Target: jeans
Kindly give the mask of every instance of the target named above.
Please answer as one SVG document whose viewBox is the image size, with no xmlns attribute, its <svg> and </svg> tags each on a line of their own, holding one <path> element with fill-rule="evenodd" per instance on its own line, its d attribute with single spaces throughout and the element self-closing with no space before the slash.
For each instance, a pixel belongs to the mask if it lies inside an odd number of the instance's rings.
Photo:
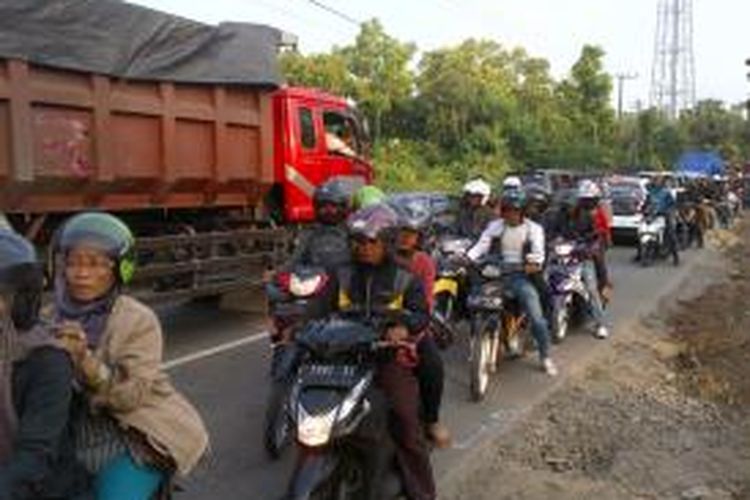
<svg viewBox="0 0 750 500">
<path fill-rule="evenodd" d="M 136 463 L 128 452 L 114 459 L 101 470 L 95 480 L 96 500 L 149 500 L 154 496 L 166 478 L 163 472 L 153 467 Z"/>
<path fill-rule="evenodd" d="M 589 300 L 587 306 L 589 314 L 597 326 L 605 326 L 605 314 L 599 290 L 599 283 L 597 277 L 597 273 L 596 266 L 593 260 L 587 260 L 583 262 L 582 271 L 582 275 L 583 281 L 589 295 Z"/>
<path fill-rule="evenodd" d="M 540 358 L 545 360 L 549 355 L 549 351 L 550 339 L 548 323 L 543 310 L 538 292 L 533 284 L 525 274 L 519 273 L 508 276 L 504 279 L 504 285 L 516 297 L 531 323 L 531 331 L 536 343 Z"/>
</svg>

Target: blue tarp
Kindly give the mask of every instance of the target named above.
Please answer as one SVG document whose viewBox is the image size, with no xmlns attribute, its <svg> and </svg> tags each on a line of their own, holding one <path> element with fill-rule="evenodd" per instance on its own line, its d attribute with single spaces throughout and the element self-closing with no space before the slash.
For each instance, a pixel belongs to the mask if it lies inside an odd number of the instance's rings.
<svg viewBox="0 0 750 500">
<path fill-rule="evenodd" d="M 721 176 L 724 175 L 724 163 L 720 155 L 715 152 L 707 152 L 694 151 L 684 153 L 677 162 L 675 169 L 677 172 L 685 175 L 701 177 L 708 177 L 717 175 Z"/>
</svg>

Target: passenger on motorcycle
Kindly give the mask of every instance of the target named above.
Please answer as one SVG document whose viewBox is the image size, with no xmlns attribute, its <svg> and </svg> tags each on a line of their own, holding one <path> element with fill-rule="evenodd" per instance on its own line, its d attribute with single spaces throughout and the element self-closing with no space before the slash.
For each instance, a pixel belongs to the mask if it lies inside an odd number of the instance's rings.
<svg viewBox="0 0 750 500">
<path fill-rule="evenodd" d="M 583 180 L 579 185 L 577 194 L 578 202 L 567 225 L 562 231 L 561 236 L 575 242 L 583 262 L 583 279 L 589 295 L 589 313 L 595 323 L 595 334 L 597 338 L 606 338 L 610 335 L 606 324 L 605 312 L 600 289 L 611 287 L 606 262 L 605 252 L 607 243 L 605 235 L 597 223 L 597 218 L 600 212 L 600 203 L 601 191 L 593 181 Z"/>
<path fill-rule="evenodd" d="M 0 500 L 29 500 L 67 498 L 74 494 L 75 466 L 71 443 L 67 433 L 72 393 L 73 370 L 70 358 L 55 339 L 50 329 L 39 321 L 39 310 L 43 285 L 42 267 L 31 244 L 8 229 L 0 229 L 0 347 L 0 421 Z"/>
<path fill-rule="evenodd" d="M 544 230 L 546 236 L 548 230 L 554 223 L 554 214 L 549 210 L 550 198 L 548 191 L 541 186 L 532 186 L 525 189 L 526 199 L 526 203 L 525 214 L 527 218 L 540 225 Z M 543 273 L 536 273 L 529 275 L 529 277 L 538 291 L 545 315 L 549 319 L 552 311 L 551 296 L 551 292 Z"/>
<path fill-rule="evenodd" d="M 672 255 L 673 263 L 676 267 L 680 261 L 676 230 L 676 201 L 671 191 L 666 185 L 664 177 L 655 177 L 649 186 L 649 192 L 646 201 L 644 211 L 654 215 L 664 217 L 666 225 L 665 229 L 664 238 L 668 252 Z M 640 246 L 639 251 L 635 259 L 640 261 Z"/>
<path fill-rule="evenodd" d="M 487 225 L 493 218 L 493 214 L 492 210 L 488 205 L 492 189 L 488 183 L 481 179 L 476 179 L 466 183 L 463 187 L 463 196 L 459 208 L 456 224 L 456 235 L 476 241 Z"/>
<path fill-rule="evenodd" d="M 345 222 L 349 214 L 352 195 L 348 186 L 340 180 L 334 179 L 328 181 L 317 188 L 314 193 L 313 198 L 315 217 L 315 223 L 303 230 L 293 253 L 285 267 L 287 269 L 292 269 L 298 266 L 322 267 L 333 273 L 340 266 L 349 264 L 351 258 Z"/>
<path fill-rule="evenodd" d="M 411 344 L 416 343 L 429 324 L 429 311 L 423 287 L 419 279 L 398 265 L 389 248 L 398 224 L 398 215 L 384 203 L 361 209 L 350 216 L 348 223 L 351 238 L 354 261 L 349 267 L 341 268 L 331 289 L 333 310 L 346 316 L 384 324 L 384 339 L 393 342 Z M 389 401 L 394 420 L 393 432 L 397 447 L 397 457 L 408 497 L 413 500 L 426 500 L 436 498 L 435 486 L 423 429 L 419 414 L 420 408 L 419 383 L 413 372 L 414 362 L 413 355 L 399 355 L 384 362 L 378 371 L 378 383 Z"/>
<path fill-rule="evenodd" d="M 429 436 L 438 447 L 443 448 L 450 446 L 451 438 L 449 430 L 439 420 L 444 384 L 444 366 L 440 351 L 429 328 L 421 337 L 417 344 L 419 362 L 415 371 L 419 382 L 423 416 Z M 433 304 L 433 291 L 436 273 L 436 267 L 433 258 L 421 249 L 421 242 L 430 222 L 430 215 L 421 211 L 412 210 L 405 207 L 400 210 L 399 217 L 396 253 L 396 261 L 422 282 L 430 311 Z"/>
<path fill-rule="evenodd" d="M 545 237 L 543 228 L 538 224 L 525 217 L 524 209 L 526 203 L 525 194 L 518 189 L 504 192 L 501 199 L 502 218 L 493 222 L 485 229 L 476 245 L 469 250 L 467 258 L 476 262 L 487 254 L 498 254 L 502 256 L 504 284 L 516 296 L 531 322 L 531 330 L 536 342 L 542 369 L 551 376 L 557 375 L 558 370 L 549 353 L 550 341 L 549 326 L 542 307 L 538 291 L 534 285 L 531 276 L 541 272 L 545 259 Z"/>
<path fill-rule="evenodd" d="M 111 215 L 100 213 L 82 213 L 68 220 L 59 233 L 54 250 L 55 274 L 54 319 L 59 325 L 56 334 L 73 361 L 75 376 L 78 381 L 73 416 L 76 456 L 92 476 L 95 497 L 99 500 L 147 500 L 169 487 L 171 477 L 176 473 L 185 475 L 195 466 L 207 448 L 208 437 L 200 417 L 188 401 L 174 389 L 162 367 L 162 335 L 159 320 L 149 308 L 124 293 L 122 288 L 132 280 L 135 270 L 134 237 L 124 223 Z"/>
</svg>

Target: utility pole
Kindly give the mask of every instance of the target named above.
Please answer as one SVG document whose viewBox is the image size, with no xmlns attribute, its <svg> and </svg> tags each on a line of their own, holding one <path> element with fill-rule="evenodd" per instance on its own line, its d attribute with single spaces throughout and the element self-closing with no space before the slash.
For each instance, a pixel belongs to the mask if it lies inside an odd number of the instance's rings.
<svg viewBox="0 0 750 500">
<path fill-rule="evenodd" d="M 635 80 L 640 76 L 636 73 L 619 73 L 614 76 L 616 77 L 618 84 L 618 103 L 617 114 L 618 120 L 622 118 L 623 112 L 623 105 L 624 85 L 625 81 L 630 80 Z"/>
</svg>

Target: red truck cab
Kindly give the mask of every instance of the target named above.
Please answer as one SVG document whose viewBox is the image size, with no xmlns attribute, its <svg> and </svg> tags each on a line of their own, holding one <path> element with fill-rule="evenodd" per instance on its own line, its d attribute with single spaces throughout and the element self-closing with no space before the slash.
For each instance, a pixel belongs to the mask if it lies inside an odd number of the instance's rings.
<svg viewBox="0 0 750 500">
<path fill-rule="evenodd" d="M 366 125 L 353 105 L 345 99 L 315 89 L 287 87 L 273 93 L 273 120 L 275 124 L 274 145 L 274 172 L 275 184 L 272 191 L 275 203 L 280 210 L 284 222 L 307 222 L 313 219 L 312 195 L 316 187 L 332 177 L 346 177 L 356 184 L 367 184 L 373 181 L 373 169 L 369 159 L 369 142 Z"/>
</svg>

